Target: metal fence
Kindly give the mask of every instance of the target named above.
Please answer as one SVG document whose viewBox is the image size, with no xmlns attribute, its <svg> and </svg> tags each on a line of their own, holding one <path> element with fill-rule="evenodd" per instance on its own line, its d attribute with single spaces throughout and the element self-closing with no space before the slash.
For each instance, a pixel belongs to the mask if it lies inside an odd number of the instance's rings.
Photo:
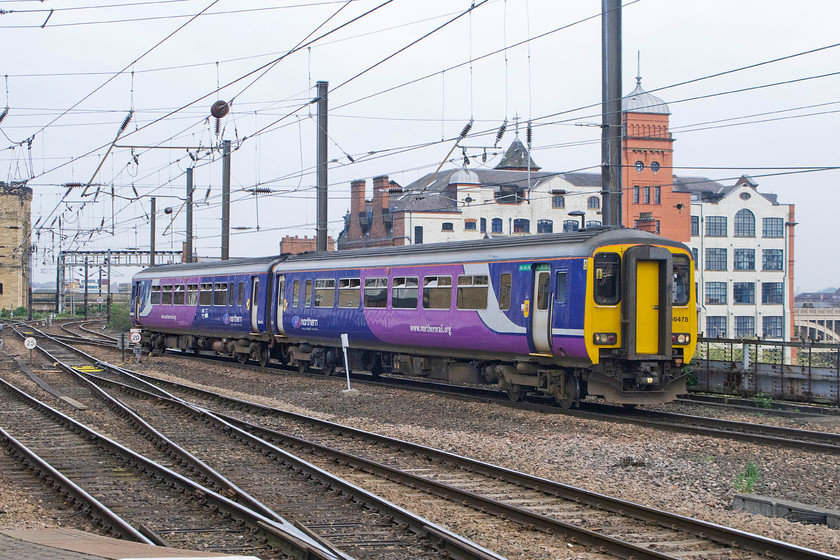
<svg viewBox="0 0 840 560">
<path fill-rule="evenodd" d="M 775 399 L 835 404 L 840 406 L 840 344 L 768 341 L 757 339 L 739 339 L 699 338 L 695 355 L 690 365 L 690 389 L 705 392 L 735 394 L 749 397 L 762 396 Z"/>
</svg>

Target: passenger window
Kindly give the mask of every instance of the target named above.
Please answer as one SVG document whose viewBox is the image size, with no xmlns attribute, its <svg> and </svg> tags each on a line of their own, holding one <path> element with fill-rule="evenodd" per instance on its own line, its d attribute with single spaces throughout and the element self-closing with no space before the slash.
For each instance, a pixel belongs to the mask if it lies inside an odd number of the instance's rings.
<svg viewBox="0 0 840 560">
<path fill-rule="evenodd" d="M 228 283 L 215 283 L 215 291 L 213 301 L 213 306 L 225 306 L 227 299 Z"/>
<path fill-rule="evenodd" d="M 596 303 L 604 305 L 616 305 L 620 300 L 620 256 L 615 253 L 599 253 L 594 258 L 594 298 Z"/>
<path fill-rule="evenodd" d="M 512 275 L 509 273 L 503 273 L 500 278 L 499 287 L 499 309 L 505 311 L 510 309 L 511 301 L 511 297 Z"/>
<path fill-rule="evenodd" d="M 305 284 L 305 294 L 304 307 L 310 307 L 312 302 L 312 280 L 307 280 Z"/>
<path fill-rule="evenodd" d="M 293 289 L 292 306 L 296 308 L 299 304 L 300 283 L 299 280 L 295 280 L 293 285 Z"/>
<path fill-rule="evenodd" d="M 489 284 L 487 275 L 460 275 L 458 279 L 456 299 L 456 305 L 457 309 L 472 310 L 481 310 L 487 308 L 487 297 Z"/>
<path fill-rule="evenodd" d="M 567 298 L 567 272 L 563 271 L 556 271 L 555 303 L 565 303 Z"/>
<path fill-rule="evenodd" d="M 232 306 L 235 302 L 235 296 L 236 284 L 233 282 L 231 282 L 228 287 L 227 302 L 227 306 Z"/>
<path fill-rule="evenodd" d="M 385 308 L 387 304 L 387 291 L 388 281 L 386 277 L 376 278 L 368 278 L 365 280 L 364 297 L 364 307 L 369 308 Z"/>
<path fill-rule="evenodd" d="M 199 300 L 199 284 L 187 284 L 187 293 L 186 304 L 192 306 L 197 305 Z"/>
<path fill-rule="evenodd" d="M 547 271 L 537 272 L 537 283 L 536 304 L 537 310 L 547 310 L 549 305 L 550 295 L 550 273 Z"/>
<path fill-rule="evenodd" d="M 199 301 L 200 305 L 210 305 L 212 302 L 212 295 L 213 283 L 201 283 L 201 290 L 199 296 Z"/>
<path fill-rule="evenodd" d="M 315 307 L 323 307 L 332 308 L 335 304 L 335 286 L 336 284 L 334 279 L 317 279 L 315 282 Z"/>
<path fill-rule="evenodd" d="M 452 280 L 451 276 L 427 276 L 424 278 L 423 299 L 423 309 L 449 309 L 451 306 L 451 294 Z"/>
<path fill-rule="evenodd" d="M 395 277 L 392 282 L 392 308 L 397 309 L 416 309 L 418 300 L 418 290 L 419 282 L 417 277 Z"/>
<path fill-rule="evenodd" d="M 358 308 L 359 306 L 361 297 L 360 292 L 361 283 L 359 278 L 339 279 L 339 308 Z"/>
<path fill-rule="evenodd" d="M 238 294 L 237 303 L 238 307 L 243 305 L 244 291 L 244 284 L 243 282 L 239 282 L 238 287 Z"/>
<path fill-rule="evenodd" d="M 685 255 L 673 255 L 673 305 L 683 306 L 688 304 L 690 296 L 690 259 Z"/>
<path fill-rule="evenodd" d="M 157 285 L 158 286 L 152 286 L 151 289 L 150 303 L 153 305 L 160 304 L 161 302 L 161 286 Z"/>
<path fill-rule="evenodd" d="M 284 309 L 285 293 L 285 280 L 282 276 L 278 279 L 277 300 L 278 309 L 282 311 Z"/>
<path fill-rule="evenodd" d="M 172 291 L 173 285 L 168 285 L 166 286 L 161 286 L 161 304 L 166 305 L 172 305 Z"/>
<path fill-rule="evenodd" d="M 183 305 L 185 300 L 185 286 L 180 284 L 175 286 L 174 285 L 174 290 L 173 305 Z"/>
</svg>

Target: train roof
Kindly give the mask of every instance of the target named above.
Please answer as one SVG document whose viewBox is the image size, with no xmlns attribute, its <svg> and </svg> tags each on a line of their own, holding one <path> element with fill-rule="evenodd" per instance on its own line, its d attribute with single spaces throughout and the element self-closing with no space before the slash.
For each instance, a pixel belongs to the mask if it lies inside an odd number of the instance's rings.
<svg viewBox="0 0 840 560">
<path fill-rule="evenodd" d="M 310 252 L 293 255 L 287 254 L 259 257 L 162 265 L 147 268 L 134 275 L 134 279 L 206 276 L 230 274 L 257 274 L 277 270 L 282 264 L 282 271 L 302 270 L 314 268 L 361 268 L 402 265 L 443 264 L 461 262 L 485 262 L 489 260 L 530 260 L 563 257 L 583 257 L 592 255 L 597 248 L 610 245 L 633 243 L 642 243 L 678 247 L 688 251 L 684 244 L 656 235 L 638 230 L 621 227 L 598 227 L 572 232 L 482 239 L 478 240 L 320 252 Z"/>
<path fill-rule="evenodd" d="M 290 255 L 276 265 L 284 270 L 293 270 L 311 268 L 350 268 L 441 263 L 470 262 L 484 262 L 488 260 L 525 260 L 564 257 L 580 257 L 592 255 L 598 247 L 629 243 L 642 243 L 678 247 L 688 251 L 684 244 L 643 231 L 621 227 L 598 227 L 574 232 L 530 235 L 518 237 L 504 237 L 465 241 L 347 250 L 317 253 L 313 252 Z"/>
<path fill-rule="evenodd" d="M 208 276 L 220 274 L 252 274 L 269 272 L 274 264 L 284 258 L 279 255 L 269 256 L 206 261 L 194 263 L 180 263 L 154 266 L 146 268 L 134 275 L 134 280 L 141 280 L 147 278 L 162 278 L 200 276 Z"/>
</svg>

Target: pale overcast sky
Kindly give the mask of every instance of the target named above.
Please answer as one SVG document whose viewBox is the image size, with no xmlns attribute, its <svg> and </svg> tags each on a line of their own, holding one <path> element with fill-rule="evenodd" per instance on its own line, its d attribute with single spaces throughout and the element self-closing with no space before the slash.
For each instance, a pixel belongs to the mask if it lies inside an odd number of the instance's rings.
<svg viewBox="0 0 840 560">
<path fill-rule="evenodd" d="M 53 259 L 58 249 L 148 248 L 149 196 L 157 196 L 158 209 L 173 206 L 175 219 L 159 214 L 157 248 L 179 250 L 184 239 L 184 170 L 197 156 L 195 246 L 202 256 L 219 256 L 221 162 L 212 148 L 224 137 L 239 147 L 232 157 L 232 256 L 275 253 L 282 235 L 314 235 L 315 107 L 309 104 L 317 80 L 329 81 L 330 132 L 330 235 L 337 236 L 348 207 L 349 181 L 384 174 L 404 185 L 437 168 L 466 122 L 476 120 L 466 146 L 492 145 L 499 125 L 516 117 L 534 122 L 533 157 L 545 171 L 598 170 L 600 129 L 579 124 L 600 123 L 601 81 L 601 2 L 542 0 L 385 0 L 270 2 L 176 0 L 105 2 L 96 0 L 0 1 L 0 28 L 8 48 L 0 66 L 8 112 L 0 125 L 5 149 L 0 157 L 0 181 L 28 180 L 34 190 L 33 221 L 53 228 L 41 230 L 36 280 L 54 279 Z M 742 174 L 752 175 L 762 191 L 777 194 L 780 202 L 796 204 L 796 291 L 840 287 L 840 250 L 830 243 L 840 170 L 804 172 L 838 165 L 835 131 L 840 123 L 840 39 L 836 31 L 840 4 L 827 0 L 707 0 L 703 2 L 637 0 L 623 7 L 623 91 L 633 90 L 640 51 L 642 86 L 670 104 L 676 175 L 702 175 L 729 185 Z M 95 202 L 76 188 L 62 201 L 66 183 L 89 181 L 102 161 L 93 183 L 104 184 Z M 218 136 L 208 109 L 217 98 L 234 102 Z M 107 158 L 103 159 L 130 109 L 134 116 Z M 499 161 L 491 150 L 486 164 L 476 157 L 471 164 L 493 166 Z M 295 47 L 315 39 L 311 45 L 270 64 Z M 505 148 L 513 138 L 512 125 L 500 144 Z M 60 214 L 64 239 L 59 247 L 57 220 Z M 253 195 L 255 184 L 272 192 Z M 474 3 L 474 12 L 457 18 Z"/>
</svg>

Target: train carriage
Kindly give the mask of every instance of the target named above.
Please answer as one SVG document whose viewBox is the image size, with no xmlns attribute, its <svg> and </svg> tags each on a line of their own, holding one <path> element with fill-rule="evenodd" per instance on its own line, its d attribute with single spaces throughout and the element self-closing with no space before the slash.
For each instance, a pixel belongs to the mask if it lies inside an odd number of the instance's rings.
<svg viewBox="0 0 840 560">
<path fill-rule="evenodd" d="M 426 377 L 465 383 L 493 383 L 505 388 L 514 400 L 529 392 L 551 395 L 566 407 L 591 394 L 622 404 L 667 402 L 686 390 L 683 366 L 691 360 L 696 336 L 695 292 L 690 251 L 683 245 L 642 231 L 619 228 L 599 228 L 577 232 L 453 243 L 291 255 L 225 266 L 232 275 L 237 267 L 268 267 L 267 275 L 245 272 L 257 280 L 255 316 L 250 332 L 219 330 L 210 316 L 200 316 L 193 325 L 162 343 L 183 348 L 207 348 L 265 362 L 267 355 L 305 370 L 311 366 L 328 374 L 342 364 L 340 343 L 343 333 L 349 338 L 351 369 Z M 160 327 L 141 317 L 138 322 L 153 330 Z M 178 265 L 166 272 L 175 276 Z"/>
<path fill-rule="evenodd" d="M 158 353 L 169 347 L 195 351 L 211 350 L 236 356 L 243 362 L 253 355 L 262 363 L 267 363 L 269 355 L 267 342 L 271 340 L 267 323 L 269 315 L 267 304 L 272 299 L 269 293 L 271 288 L 270 276 L 273 265 L 281 258 L 267 257 L 183 264 L 162 265 L 148 268 L 135 275 L 132 282 L 132 323 L 143 328 L 142 344 L 145 349 Z"/>
</svg>

